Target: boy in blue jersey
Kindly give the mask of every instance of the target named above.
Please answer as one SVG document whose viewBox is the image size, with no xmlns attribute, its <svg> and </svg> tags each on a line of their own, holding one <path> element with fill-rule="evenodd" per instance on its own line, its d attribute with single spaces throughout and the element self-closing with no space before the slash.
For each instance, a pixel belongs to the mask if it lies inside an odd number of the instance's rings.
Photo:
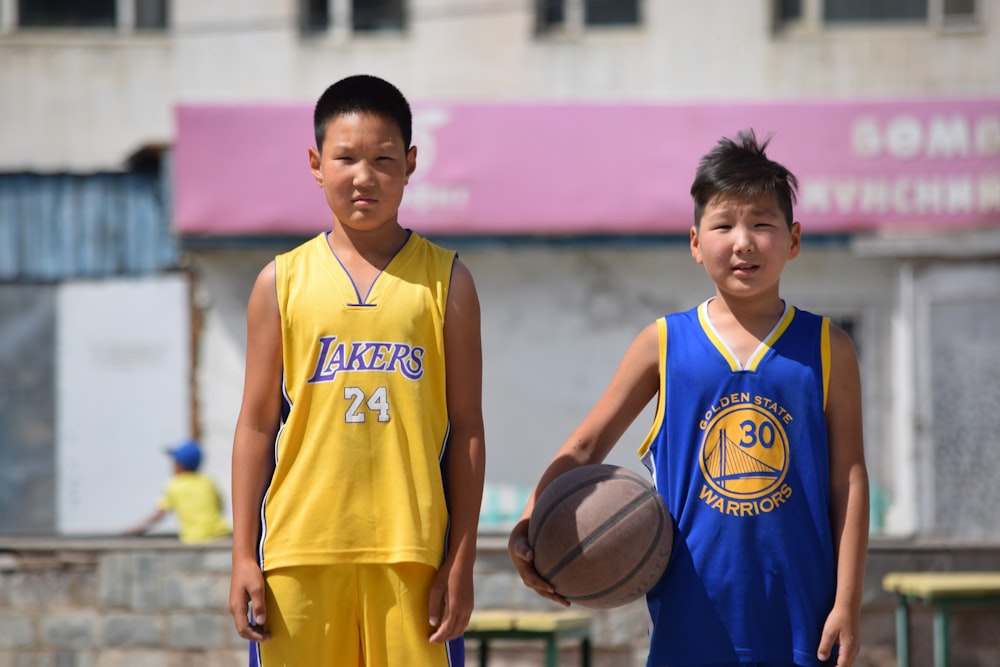
<svg viewBox="0 0 1000 667">
<path fill-rule="evenodd" d="M 316 145 L 308 150 L 310 171 L 330 210 L 330 227 L 268 263 L 258 275 L 248 302 L 245 385 L 232 454 L 233 534 L 230 610 L 239 635 L 252 641 L 251 663 L 263 667 L 316 665 L 450 667 L 463 663 L 463 635 L 473 608 L 473 568 L 485 462 L 479 301 L 471 274 L 456 255 L 401 225 L 398 214 L 405 186 L 416 166 L 417 148 L 411 145 L 412 117 L 408 102 L 396 87 L 375 76 L 357 75 L 336 81 L 318 98 L 313 115 Z"/>
<path fill-rule="evenodd" d="M 524 583 L 544 597 L 568 604 L 534 569 L 526 529 L 535 498 L 553 479 L 575 466 L 601 462 L 649 401 L 658 398 L 654 423 L 639 452 L 675 519 L 675 543 L 667 571 L 646 597 L 652 623 L 648 667 L 763 665 L 769 667 L 837 665 L 851 667 L 858 656 L 861 597 L 868 536 L 868 482 L 863 447 L 860 375 L 855 351 L 848 334 L 825 318 L 795 308 L 780 297 L 779 282 L 785 264 L 800 253 L 801 229 L 792 212 L 797 186 L 795 175 L 766 156 L 766 145 L 749 130 L 734 140 L 725 137 L 701 160 L 691 189 L 695 213 L 690 235 L 690 251 L 715 284 L 715 295 L 695 308 L 658 319 L 635 338 L 598 403 L 557 452 L 541 478 L 509 540 L 509 553 Z"/>
</svg>

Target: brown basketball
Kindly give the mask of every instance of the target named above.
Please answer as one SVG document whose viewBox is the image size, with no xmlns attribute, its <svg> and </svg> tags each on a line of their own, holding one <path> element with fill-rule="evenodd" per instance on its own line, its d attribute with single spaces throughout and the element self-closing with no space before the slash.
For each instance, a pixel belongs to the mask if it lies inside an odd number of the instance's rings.
<svg viewBox="0 0 1000 667">
<path fill-rule="evenodd" d="M 673 543 L 673 524 L 667 508 L 660 495 L 645 478 L 626 468 L 605 464 L 592 464 L 574 468 L 552 481 L 537 498 L 529 522 L 529 543 L 534 553 L 534 564 L 539 574 L 553 585 L 558 593 L 575 604 L 593 608 L 618 607 L 641 597 L 656 584 L 666 569 Z"/>
</svg>

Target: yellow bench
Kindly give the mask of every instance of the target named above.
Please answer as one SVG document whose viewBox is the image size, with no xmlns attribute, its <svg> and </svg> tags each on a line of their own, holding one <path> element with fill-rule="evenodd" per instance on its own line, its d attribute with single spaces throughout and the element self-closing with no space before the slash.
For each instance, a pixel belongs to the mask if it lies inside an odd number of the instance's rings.
<svg viewBox="0 0 1000 667">
<path fill-rule="evenodd" d="M 949 621 L 952 608 L 960 606 L 987 605 L 1000 604 L 1000 572 L 890 572 L 882 580 L 883 589 L 897 595 L 896 632 L 897 660 L 899 667 L 909 667 L 909 603 L 917 601 L 933 608 L 934 667 L 947 667 L 949 659 Z"/>
<path fill-rule="evenodd" d="M 474 612 L 465 633 L 465 638 L 478 640 L 479 667 L 487 667 L 489 654 L 489 644 L 491 640 L 545 640 L 546 667 L 558 667 L 558 643 L 564 639 L 579 639 L 581 643 L 581 667 L 591 667 L 591 651 L 590 630 L 592 617 L 590 613 L 570 610 L 549 612 L 541 611 L 485 610 Z"/>
</svg>

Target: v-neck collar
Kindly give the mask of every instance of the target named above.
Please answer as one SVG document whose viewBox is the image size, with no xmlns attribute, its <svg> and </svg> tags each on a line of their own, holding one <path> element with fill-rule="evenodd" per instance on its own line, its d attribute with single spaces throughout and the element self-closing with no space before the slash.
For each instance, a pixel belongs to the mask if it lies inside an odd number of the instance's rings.
<svg viewBox="0 0 1000 667">
<path fill-rule="evenodd" d="M 353 307 L 372 307 L 378 305 L 369 301 L 372 293 L 386 269 L 397 259 L 413 238 L 412 230 L 407 229 L 407 238 L 376 275 L 364 296 L 362 296 L 355 280 L 335 251 L 329 241 L 329 230 L 323 234 L 323 241 L 329 251 L 331 256 L 335 259 L 341 270 L 343 275 L 350 284 L 356 298 L 356 302 L 346 304 Z"/>
<path fill-rule="evenodd" d="M 763 359 L 776 341 L 787 328 L 794 317 L 795 307 L 784 303 L 784 312 L 771 331 L 759 345 L 744 366 L 728 344 L 715 328 L 708 314 L 708 304 L 712 301 L 711 297 L 698 306 L 698 318 L 703 330 L 714 346 L 729 365 L 732 372 L 746 371 L 755 372 Z"/>
</svg>

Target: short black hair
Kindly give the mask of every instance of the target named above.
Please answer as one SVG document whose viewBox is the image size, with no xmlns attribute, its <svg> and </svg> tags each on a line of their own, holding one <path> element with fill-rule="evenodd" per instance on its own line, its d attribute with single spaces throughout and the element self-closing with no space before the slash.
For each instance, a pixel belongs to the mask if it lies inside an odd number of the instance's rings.
<svg viewBox="0 0 1000 667">
<path fill-rule="evenodd" d="M 314 109 L 314 127 L 317 149 L 321 151 L 327 125 L 331 119 L 348 113 L 369 113 L 379 115 L 395 122 L 400 129 L 406 150 L 409 150 L 412 137 L 412 113 L 408 102 L 399 89 L 390 83 L 376 76 L 362 74 L 346 77 L 330 85 L 319 98 Z"/>
<path fill-rule="evenodd" d="M 771 137 L 759 142 L 754 131 L 750 129 L 739 132 L 735 141 L 725 137 L 719 140 L 716 146 L 700 160 L 690 192 L 694 202 L 694 214 L 695 228 L 699 226 L 705 207 L 719 195 L 734 195 L 749 199 L 765 196 L 773 197 L 782 211 L 790 229 L 794 221 L 793 206 L 797 199 L 798 181 L 794 174 L 782 165 L 768 158 L 765 152 Z"/>
</svg>

